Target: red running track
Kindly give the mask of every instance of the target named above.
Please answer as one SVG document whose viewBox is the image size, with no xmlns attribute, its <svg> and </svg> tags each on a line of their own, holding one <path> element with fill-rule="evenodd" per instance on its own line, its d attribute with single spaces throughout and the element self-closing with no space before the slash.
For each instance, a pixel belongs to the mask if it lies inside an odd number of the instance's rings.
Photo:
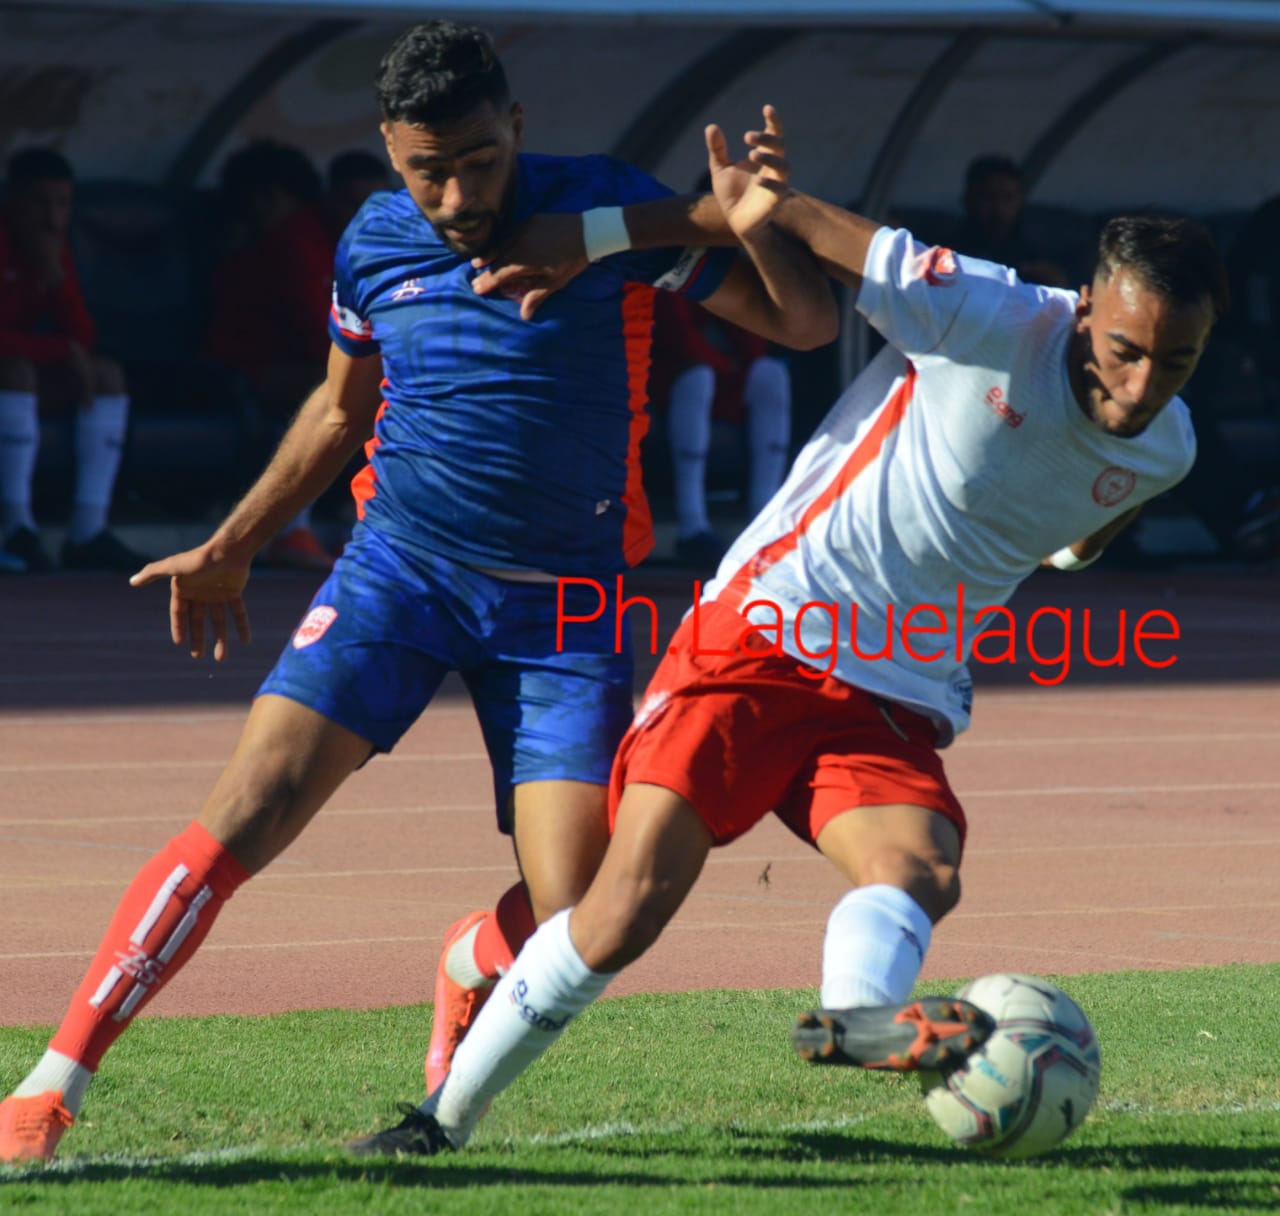
<svg viewBox="0 0 1280 1216">
<path fill-rule="evenodd" d="M 1128 576 L 1092 571 L 1079 575 L 1038 574 L 1013 603 L 1021 623 L 1040 605 L 1092 611 L 1094 655 L 1113 653 L 1120 609 L 1130 630 L 1137 615 L 1158 608 L 1176 617 L 1181 637 L 1151 646 L 1151 657 L 1178 656 L 1171 667 L 1090 668 L 1076 649 L 1070 676 L 1055 688 L 1035 685 L 1029 673 L 1053 674 L 1054 665 L 978 666 L 974 727 L 947 754 L 948 770 L 971 821 L 961 907 L 938 928 L 925 975 L 953 977 L 1000 970 L 1058 973 L 1280 960 L 1280 813 L 1280 636 L 1274 576 L 1212 573 Z M 6 580 L 0 594 L 0 1025 L 56 1023 L 124 886 L 144 860 L 193 817 L 237 737 L 247 701 L 309 599 L 315 579 L 279 574 L 258 576 L 249 591 L 257 639 L 222 667 L 195 663 L 167 643 L 164 591 L 130 591 L 120 578 L 68 575 Z M 149 1015 L 256 1013 L 319 1007 L 363 1008 L 429 1001 L 440 934 L 462 911 L 490 903 L 514 878 L 510 848 L 494 829 L 491 788 L 478 728 L 460 687 L 450 686 L 395 752 L 358 773 L 287 853 L 229 902 L 208 942 L 182 976 L 151 1005 Z M 616 982 L 610 992 L 816 985 L 824 920 L 844 888 L 831 866 L 770 821 L 711 859 L 699 886 L 660 943 Z M 672 574 L 629 578 L 626 592 L 655 598 L 665 643 L 692 588 Z"/>
</svg>

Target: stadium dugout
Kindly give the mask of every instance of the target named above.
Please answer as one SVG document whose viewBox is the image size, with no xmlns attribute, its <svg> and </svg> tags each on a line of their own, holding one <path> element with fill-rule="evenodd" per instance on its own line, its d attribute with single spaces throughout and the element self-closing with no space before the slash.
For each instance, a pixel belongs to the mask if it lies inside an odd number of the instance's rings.
<svg viewBox="0 0 1280 1216">
<path fill-rule="evenodd" d="M 956 213 L 967 162 L 985 152 L 1008 154 L 1022 169 L 1029 199 L 1026 223 L 1068 264 L 1086 255 L 1102 215 L 1152 204 L 1201 215 L 1228 248 L 1249 211 L 1280 190 L 1280 0 L 469 0 L 430 9 L 490 27 L 531 120 L 536 150 L 567 153 L 608 150 L 683 189 L 704 165 L 700 128 L 712 118 L 733 133 L 754 124 L 766 99 L 784 114 L 797 182 L 811 192 L 925 231 Z M 260 135 L 297 144 L 322 168 L 335 153 L 359 146 L 381 155 L 371 80 L 378 57 L 396 31 L 423 15 L 413 0 L 0 0 L 0 155 L 36 143 L 53 144 L 73 162 L 80 180 L 73 244 L 104 349 L 125 363 L 136 405 L 119 493 L 144 506 L 202 515 L 255 441 L 252 416 L 231 385 L 212 377 L 199 355 L 208 266 L 211 187 L 227 154 Z M 1225 356 L 1208 402 L 1240 459 L 1259 480 L 1280 471 L 1280 420 L 1245 361 Z M 869 338 L 846 299 L 844 330 L 836 346 L 794 360 L 797 442 L 869 354 Z M 67 437 L 50 421 L 42 458 L 42 479 L 66 475 Z M 1194 551 L 1207 537 L 1179 526 L 1157 542 Z M 1178 519 L 1176 501 L 1147 527 Z"/>
</svg>

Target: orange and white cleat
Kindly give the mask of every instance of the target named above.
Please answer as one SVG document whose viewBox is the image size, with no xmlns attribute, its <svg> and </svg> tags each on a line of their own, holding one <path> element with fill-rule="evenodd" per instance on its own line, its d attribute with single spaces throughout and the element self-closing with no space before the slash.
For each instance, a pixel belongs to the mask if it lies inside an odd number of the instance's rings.
<svg viewBox="0 0 1280 1216">
<path fill-rule="evenodd" d="M 896 1071 L 945 1070 L 957 1066 L 992 1034 L 996 1023 L 985 1011 L 965 1001 L 948 997 L 923 997 L 905 1004 L 817 1010 L 799 1015 L 792 1032 L 793 1046 L 802 1059 L 815 1064 L 838 1064 L 870 1069 Z"/>
<path fill-rule="evenodd" d="M 47 1091 L 30 1097 L 7 1097 L 0 1105 L 0 1162 L 12 1163 L 37 1160 L 50 1161 L 54 1158 L 58 1144 L 65 1130 L 73 1124 L 74 1118 L 64 1105 L 62 1091 Z"/>
<path fill-rule="evenodd" d="M 493 984 L 480 988 L 468 988 L 457 983 L 447 975 L 446 962 L 451 948 L 459 939 L 488 915 L 487 911 L 475 911 L 455 922 L 446 933 L 437 971 L 435 984 L 432 1034 L 424 1064 L 427 1092 L 432 1093 L 439 1087 L 449 1072 L 454 1054 L 493 989 Z"/>
</svg>

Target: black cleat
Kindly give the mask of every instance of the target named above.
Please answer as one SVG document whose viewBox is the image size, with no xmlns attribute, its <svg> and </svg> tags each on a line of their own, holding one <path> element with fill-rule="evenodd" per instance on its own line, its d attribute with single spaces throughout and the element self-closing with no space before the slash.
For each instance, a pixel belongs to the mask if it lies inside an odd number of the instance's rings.
<svg viewBox="0 0 1280 1216">
<path fill-rule="evenodd" d="M 398 1109 L 406 1116 L 395 1126 L 377 1133 L 347 1141 L 343 1147 L 349 1154 L 361 1157 L 386 1156 L 433 1156 L 446 1151 L 452 1151 L 454 1147 L 433 1115 L 425 1114 L 418 1108 L 408 1103 L 401 1103 Z"/>
<path fill-rule="evenodd" d="M 19 527 L 8 535 L 1 543 L 6 556 L 24 563 L 26 573 L 47 573 L 54 569 L 53 562 L 44 548 L 40 538 L 34 530 L 26 527 Z"/>
<path fill-rule="evenodd" d="M 957 1066 L 992 1034 L 996 1023 L 985 1011 L 965 1001 L 950 997 L 924 997 L 903 1005 L 886 1005 L 812 1011 L 799 1015 L 792 1032 L 793 1047 L 804 1060 L 817 1064 L 834 1064 L 893 1071 L 947 1070 Z"/>
</svg>

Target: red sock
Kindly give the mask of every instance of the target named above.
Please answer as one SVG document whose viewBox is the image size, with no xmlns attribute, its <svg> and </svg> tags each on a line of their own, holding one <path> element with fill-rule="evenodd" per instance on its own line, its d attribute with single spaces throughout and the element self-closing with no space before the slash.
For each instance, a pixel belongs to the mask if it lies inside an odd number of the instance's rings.
<svg viewBox="0 0 1280 1216">
<path fill-rule="evenodd" d="M 496 979 L 509 969 L 524 943 L 534 932 L 536 925 L 531 905 L 523 883 L 518 882 L 501 896 L 494 909 L 481 923 L 475 937 L 473 950 L 476 966 L 487 978 Z"/>
<path fill-rule="evenodd" d="M 250 873 L 200 825 L 194 822 L 143 867 L 124 894 L 93 961 L 49 1047 L 96 1071 L 103 1055 L 152 996 L 183 966 L 206 936 L 220 908 Z"/>
</svg>

